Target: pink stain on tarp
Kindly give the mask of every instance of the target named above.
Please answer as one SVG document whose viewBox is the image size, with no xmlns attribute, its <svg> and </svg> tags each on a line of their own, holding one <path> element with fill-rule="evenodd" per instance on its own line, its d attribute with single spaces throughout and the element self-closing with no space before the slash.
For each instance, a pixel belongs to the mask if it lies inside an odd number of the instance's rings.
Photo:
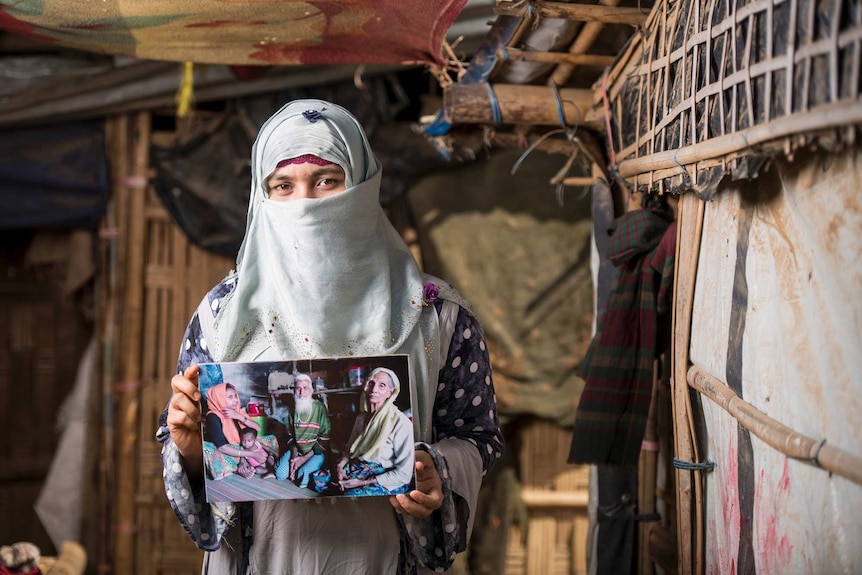
<svg viewBox="0 0 862 575">
<path fill-rule="evenodd" d="M 757 541 L 755 547 L 759 560 L 758 569 L 765 573 L 779 573 L 786 572 L 790 565 L 791 555 L 793 547 L 787 534 L 783 533 L 780 518 L 786 507 L 791 492 L 788 461 L 785 456 L 782 472 L 774 490 L 769 490 L 767 482 L 766 469 L 761 469 L 755 491 L 755 521 Z"/>
<path fill-rule="evenodd" d="M 56 40 L 49 36 L 44 35 L 39 32 L 41 29 L 34 25 L 16 18 L 7 12 L 2 8 L 0 8 L 0 29 L 16 34 L 26 36 L 55 44 Z"/>
</svg>

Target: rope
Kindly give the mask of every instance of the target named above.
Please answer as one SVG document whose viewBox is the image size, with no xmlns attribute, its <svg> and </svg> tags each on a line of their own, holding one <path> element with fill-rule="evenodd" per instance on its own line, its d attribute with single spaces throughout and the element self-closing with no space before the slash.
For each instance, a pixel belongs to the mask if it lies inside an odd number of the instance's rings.
<svg viewBox="0 0 862 575">
<path fill-rule="evenodd" d="M 822 468 L 819 459 L 819 454 L 826 442 L 826 438 L 824 438 L 818 445 L 816 450 L 814 454 L 811 459 L 811 463 L 818 468 Z"/>
<path fill-rule="evenodd" d="M 677 157 L 678 149 L 674 154 L 672 159 L 682 170 L 684 174 L 684 184 L 688 187 L 692 187 L 692 179 L 690 174 L 686 168 L 678 161 Z"/>
<path fill-rule="evenodd" d="M 542 135 L 528 147 L 525 151 L 516 161 L 513 165 L 510 171 L 511 176 L 515 174 L 520 165 L 530 153 L 536 149 L 544 140 L 553 135 L 567 132 L 563 129 L 554 129 Z"/>
<path fill-rule="evenodd" d="M 176 97 L 176 115 L 181 118 L 186 117 L 190 112 L 194 98 L 193 89 L 194 77 L 193 62 L 184 62 L 181 82 Z"/>
<path fill-rule="evenodd" d="M 699 463 L 684 461 L 673 458 L 672 463 L 674 468 L 686 470 L 691 470 L 712 471 L 715 467 L 715 463 L 707 459 L 706 461 Z"/>
</svg>

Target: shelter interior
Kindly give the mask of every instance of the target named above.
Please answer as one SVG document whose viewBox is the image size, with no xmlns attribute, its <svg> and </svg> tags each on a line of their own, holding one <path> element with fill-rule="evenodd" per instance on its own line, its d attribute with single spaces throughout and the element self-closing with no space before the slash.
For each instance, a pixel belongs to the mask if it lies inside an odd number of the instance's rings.
<svg viewBox="0 0 862 575">
<path fill-rule="evenodd" d="M 791 415 L 770 412 L 749 387 L 743 408 L 742 379 L 734 383 L 734 357 L 742 368 L 744 317 L 730 316 L 716 345 L 727 349 L 723 381 L 706 372 L 696 344 L 709 338 L 692 321 L 700 253 L 728 255 L 703 230 L 722 236 L 722 224 L 747 239 L 761 209 L 796 209 L 785 189 L 805 187 L 811 165 L 858 182 L 858 131 L 862 121 L 862 4 L 857 0 L 657 0 L 655 5 L 633 0 L 589 2 L 469 1 L 444 44 L 444 57 L 430 65 L 233 66 L 203 65 L 99 55 L 0 31 L 0 217 L 5 275 L 0 285 L 0 423 L 7 438 L 0 453 L 0 544 L 31 540 L 48 556 L 62 552 L 58 540 L 71 532 L 90 556 L 84 571 L 146 574 L 199 572 L 201 559 L 165 502 L 159 444 L 153 439 L 187 319 L 204 293 L 230 269 L 244 229 L 249 184 L 248 153 L 259 125 L 284 102 L 299 97 L 320 97 L 346 106 L 361 120 L 385 169 L 381 204 L 425 271 L 447 278 L 470 300 L 487 331 L 498 399 L 509 449 L 484 485 L 471 547 L 454 565 L 460 574 L 698 573 L 720 564 L 722 537 L 709 534 L 711 481 L 707 458 L 720 458 L 713 403 L 727 410 L 756 454 L 760 439 L 782 457 L 820 466 L 848 480 L 850 500 L 859 502 L 858 436 L 822 450 L 825 424 L 794 427 Z M 668 302 L 654 339 L 635 459 L 571 461 L 571 443 L 585 381 L 582 365 L 616 284 L 608 232 L 625 213 L 655 209 L 675 221 Z M 754 496 L 754 463 L 738 481 L 741 493 Z M 848 216 L 835 245 L 847 246 L 846 230 L 858 232 L 856 216 Z M 190 112 L 176 104 L 182 85 L 194 90 Z M 787 436 L 810 451 L 789 454 L 777 450 Z M 859 203 L 848 190 L 838 198 L 857 216 Z M 858 377 L 847 377 L 848 395 L 859 398 Z M 742 289 L 732 279 L 726 292 L 739 300 Z M 752 552 L 763 567 L 769 550 Z M 748 240 L 738 239 L 734 250 L 749 250 Z M 850 326 L 849 339 L 859 342 L 858 326 Z M 790 253 L 809 249 L 800 239 Z"/>
</svg>

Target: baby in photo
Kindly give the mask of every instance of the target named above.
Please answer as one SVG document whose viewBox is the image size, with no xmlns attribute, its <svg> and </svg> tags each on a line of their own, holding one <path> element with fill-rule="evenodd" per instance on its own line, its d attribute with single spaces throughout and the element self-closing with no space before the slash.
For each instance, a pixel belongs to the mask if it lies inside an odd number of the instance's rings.
<svg viewBox="0 0 862 575">
<path fill-rule="evenodd" d="M 257 431 L 252 428 L 245 428 L 240 431 L 242 449 L 250 451 L 254 451 L 258 453 L 260 457 L 244 457 L 240 459 L 237 468 L 237 473 L 242 476 L 248 478 L 258 475 L 264 478 L 270 478 L 275 476 L 272 470 L 277 453 L 257 440 Z"/>
</svg>

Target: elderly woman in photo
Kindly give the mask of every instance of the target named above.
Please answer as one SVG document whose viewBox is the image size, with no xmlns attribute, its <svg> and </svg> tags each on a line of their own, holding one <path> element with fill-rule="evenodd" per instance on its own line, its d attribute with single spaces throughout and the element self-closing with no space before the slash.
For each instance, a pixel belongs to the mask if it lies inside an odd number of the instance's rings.
<svg viewBox="0 0 862 575">
<path fill-rule="evenodd" d="M 400 391 L 400 381 L 393 371 L 380 367 L 370 373 L 361 400 L 361 413 L 357 416 L 349 441 L 349 457 L 342 457 L 336 468 L 339 487 L 349 496 L 370 495 L 387 495 L 407 492 L 413 469 L 412 422 L 394 403 Z"/>
</svg>

